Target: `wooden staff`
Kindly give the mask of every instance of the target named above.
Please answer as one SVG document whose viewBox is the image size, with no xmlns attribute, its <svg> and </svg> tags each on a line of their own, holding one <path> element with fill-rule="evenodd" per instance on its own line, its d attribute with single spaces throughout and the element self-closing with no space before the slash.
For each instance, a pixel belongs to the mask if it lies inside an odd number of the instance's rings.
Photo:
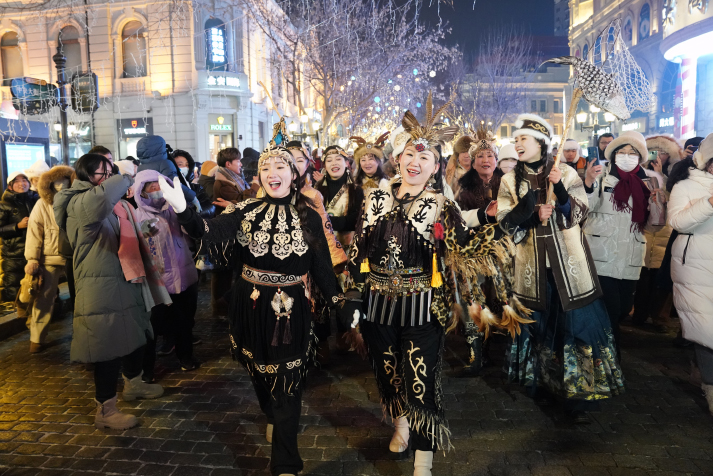
<svg viewBox="0 0 713 476">
<path fill-rule="evenodd" d="M 576 114 L 575 114 L 580 100 L 583 96 L 583 92 L 581 88 L 576 88 L 573 92 L 571 103 L 567 113 L 566 120 L 561 142 L 554 162 L 553 169 L 559 166 L 563 152 L 563 147 Z M 547 199 L 545 203 L 550 204 L 554 203 L 554 184 L 550 182 L 549 185 L 547 195 Z M 541 225 L 546 226 L 547 224 L 547 220 L 543 220 Z"/>
</svg>

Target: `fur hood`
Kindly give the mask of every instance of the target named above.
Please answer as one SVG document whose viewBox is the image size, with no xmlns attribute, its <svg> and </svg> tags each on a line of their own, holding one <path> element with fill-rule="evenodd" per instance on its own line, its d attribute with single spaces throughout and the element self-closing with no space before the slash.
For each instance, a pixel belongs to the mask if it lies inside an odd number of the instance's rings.
<svg viewBox="0 0 713 476">
<path fill-rule="evenodd" d="M 652 150 L 668 153 L 670 157 L 669 162 L 668 170 L 671 170 L 671 167 L 685 157 L 685 152 L 682 146 L 674 137 L 666 135 L 656 135 L 645 138 L 647 147 L 651 152 Z"/>
<path fill-rule="evenodd" d="M 54 197 L 57 192 L 52 187 L 52 183 L 63 178 L 66 178 L 70 180 L 69 186 L 71 186 L 75 169 L 67 166 L 55 166 L 41 175 L 37 188 L 41 199 L 45 200 L 48 204 L 53 205 L 54 201 Z"/>
</svg>

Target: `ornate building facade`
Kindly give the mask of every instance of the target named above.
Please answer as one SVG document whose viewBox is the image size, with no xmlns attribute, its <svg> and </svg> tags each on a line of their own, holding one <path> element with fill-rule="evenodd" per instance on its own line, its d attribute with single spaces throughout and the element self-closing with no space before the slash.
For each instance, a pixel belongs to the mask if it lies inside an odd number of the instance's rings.
<svg viewBox="0 0 713 476">
<path fill-rule="evenodd" d="M 654 91 L 652 106 L 647 112 L 636 111 L 625 124 L 619 120 L 601 127 L 593 133 L 609 132 L 619 133 L 626 130 L 636 130 L 644 134 L 669 133 L 683 139 L 697 135 L 705 135 L 713 129 L 713 100 L 708 90 L 713 84 L 713 76 L 708 72 L 713 59 L 713 13 L 707 0 L 570 0 L 570 22 L 569 35 L 571 55 L 586 58 L 596 64 L 601 63 L 604 55 L 596 39 L 615 18 L 621 20 L 623 38 L 637 62 L 642 68 Z M 590 134 L 579 132 L 574 137 L 581 142 L 586 142 Z M 589 122 L 605 123 L 602 112 Z"/>
<path fill-rule="evenodd" d="M 89 70 L 98 76 L 99 108 L 92 114 L 69 111 L 70 158 L 78 158 L 94 144 L 108 146 L 116 159 L 136 155 L 136 142 L 149 133 L 163 136 L 174 149 L 186 149 L 200 162 L 213 158 L 221 148 L 230 147 L 263 149 L 271 137 L 272 123 L 279 120 L 265 91 L 271 95 L 281 115 L 298 123 L 305 114 L 312 115 L 313 107 L 298 112 L 294 95 L 272 66 L 272 53 L 266 34 L 247 17 L 234 2 L 164 1 L 130 0 L 118 3 L 102 0 L 69 2 L 47 11 L 5 9 L 0 17 L 0 30 L 3 114 L 11 116 L 9 83 L 12 78 L 31 77 L 53 83 L 58 79 L 53 57 L 59 47 L 67 58 L 67 77 Z M 50 123 L 51 154 L 60 157 L 57 107 L 45 114 L 26 116 L 20 114 L 18 119 Z M 313 106 L 309 88 L 304 88 L 302 104 Z M 279 6 L 271 0 L 266 0 L 278 11 Z"/>
</svg>

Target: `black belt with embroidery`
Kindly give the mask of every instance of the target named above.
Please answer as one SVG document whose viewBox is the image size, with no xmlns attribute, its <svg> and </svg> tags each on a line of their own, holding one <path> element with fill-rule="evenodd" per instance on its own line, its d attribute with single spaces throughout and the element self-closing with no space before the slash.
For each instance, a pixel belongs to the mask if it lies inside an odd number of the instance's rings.
<svg viewBox="0 0 713 476">
<path fill-rule="evenodd" d="M 243 265 L 242 277 L 247 281 L 254 284 L 258 284 L 268 286 L 286 286 L 298 284 L 302 282 L 304 276 L 293 275 L 289 275 L 272 271 L 260 270 L 251 267 L 247 265 Z"/>
</svg>

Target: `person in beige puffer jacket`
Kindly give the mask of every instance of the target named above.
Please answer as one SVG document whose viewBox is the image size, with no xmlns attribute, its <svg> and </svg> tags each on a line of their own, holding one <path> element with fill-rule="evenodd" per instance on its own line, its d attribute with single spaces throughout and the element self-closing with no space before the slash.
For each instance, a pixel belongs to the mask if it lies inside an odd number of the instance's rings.
<svg viewBox="0 0 713 476">
<path fill-rule="evenodd" d="M 657 287 L 657 277 L 672 230 L 671 226 L 667 225 L 660 229 L 648 229 L 644 231 L 646 242 L 646 251 L 640 277 L 636 289 L 634 304 L 634 312 L 632 320 L 636 324 L 642 324 L 650 317 L 656 332 L 665 333 L 669 332 L 668 323 L 672 305 L 672 293 Z M 656 177 L 661 189 L 660 193 L 668 198 L 666 187 L 668 173 L 676 163 L 686 156 L 682 146 L 675 138 L 665 135 L 656 135 L 645 138 L 648 151 L 657 151 L 657 158 L 646 165 L 647 173 Z"/>
<path fill-rule="evenodd" d="M 40 176 L 37 187 L 40 199 L 33 209 L 29 219 L 25 249 L 25 257 L 28 263 L 25 268 L 26 273 L 32 275 L 41 274 L 43 280 L 38 294 L 33 304 L 30 323 L 30 353 L 37 353 L 43 350 L 53 309 L 60 276 L 64 273 L 66 259 L 59 253 L 59 239 L 60 233 L 53 211 L 54 195 L 63 188 L 69 188 L 74 171 L 71 167 L 63 166 L 56 166 Z"/>
</svg>

